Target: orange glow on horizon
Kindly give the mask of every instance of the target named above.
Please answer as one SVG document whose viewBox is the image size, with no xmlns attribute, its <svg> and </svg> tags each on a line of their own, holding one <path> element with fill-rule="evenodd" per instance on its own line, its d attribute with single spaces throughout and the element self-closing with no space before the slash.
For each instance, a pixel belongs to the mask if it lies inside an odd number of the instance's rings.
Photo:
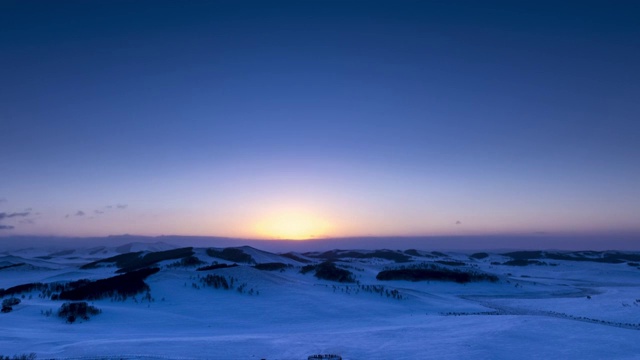
<svg viewBox="0 0 640 360">
<path fill-rule="evenodd" d="M 297 211 L 288 211 L 274 214 L 266 217 L 255 225 L 255 233 L 262 237 L 273 239 L 296 240 L 306 240 L 314 238 L 318 238 L 327 237 L 332 227 L 329 222 L 319 217 L 308 213 Z"/>
</svg>

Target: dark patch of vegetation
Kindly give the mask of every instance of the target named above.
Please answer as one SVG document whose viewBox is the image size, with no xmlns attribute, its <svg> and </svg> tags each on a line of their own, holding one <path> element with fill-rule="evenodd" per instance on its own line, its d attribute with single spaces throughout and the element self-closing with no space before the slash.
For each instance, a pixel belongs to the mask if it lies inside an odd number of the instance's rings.
<svg viewBox="0 0 640 360">
<path fill-rule="evenodd" d="M 446 254 L 441 252 L 436 251 L 432 251 L 431 254 L 435 256 L 444 257 L 450 257 Z"/>
<path fill-rule="evenodd" d="M 503 263 L 503 265 L 514 266 L 518 266 L 539 265 L 548 265 L 547 263 L 536 260 L 535 260 L 515 259 L 517 260 L 511 260 Z"/>
<path fill-rule="evenodd" d="M 636 262 L 640 261 L 640 254 L 634 253 L 622 253 L 616 252 L 614 253 L 605 253 L 603 257 L 603 262 L 618 263 L 624 262 L 627 261 L 632 261 Z"/>
<path fill-rule="evenodd" d="M 15 355 L 11 356 L 13 357 L 0 355 L 0 360 L 35 360 L 37 357 L 35 353 L 31 353 L 29 354 L 25 354 Z"/>
<path fill-rule="evenodd" d="M 396 289 L 388 290 L 390 289 L 385 289 L 385 287 L 381 285 L 368 285 L 358 284 L 357 286 L 356 295 L 360 291 L 378 294 L 381 296 L 386 295 L 386 297 L 395 298 L 393 299 L 401 300 L 404 298 L 400 292 Z M 350 294 L 350 287 L 347 285 L 343 291 L 348 294 Z M 334 284 L 334 293 L 336 288 Z"/>
<path fill-rule="evenodd" d="M 3 313 L 7 313 L 12 311 L 13 310 L 13 306 L 20 304 L 21 300 L 17 298 L 13 297 L 12 298 L 6 299 L 2 301 L 2 305 L 1 312 Z"/>
<path fill-rule="evenodd" d="M 309 355 L 307 359 L 308 360 L 342 360 L 342 358 L 340 355 L 334 354 L 316 354 L 312 355 Z"/>
<path fill-rule="evenodd" d="M 419 252 L 415 249 L 409 249 L 404 251 L 405 254 L 413 256 L 421 256 Z"/>
<path fill-rule="evenodd" d="M 467 264 L 465 263 L 460 261 L 452 260 L 438 260 L 434 262 L 444 265 L 451 266 L 463 266 Z"/>
<path fill-rule="evenodd" d="M 236 267 L 239 265 L 235 263 L 230 265 L 226 264 L 218 264 L 216 263 L 211 265 L 202 267 L 196 269 L 196 271 L 206 271 L 219 269 Z"/>
<path fill-rule="evenodd" d="M 306 265 L 301 268 L 300 273 L 305 274 L 316 269 L 316 265 L 313 265 L 309 264 L 311 265 Z"/>
<path fill-rule="evenodd" d="M 238 279 L 233 277 L 228 277 L 211 274 L 206 275 L 208 276 L 203 277 L 199 277 L 201 285 L 195 284 L 197 283 L 192 283 L 192 287 L 199 290 L 203 286 L 207 286 L 212 287 L 216 289 L 231 290 L 235 289 L 238 293 L 252 295 L 260 295 L 259 291 L 252 288 L 247 289 L 249 284 L 245 283 L 239 284 Z"/>
<path fill-rule="evenodd" d="M 278 262 L 273 262 L 269 263 L 265 263 L 257 264 L 253 267 L 259 270 L 272 271 L 276 271 L 285 269 L 291 266 L 286 264 Z"/>
<path fill-rule="evenodd" d="M 29 283 L 25 284 L 18 285 L 7 289 L 0 289 L 0 297 L 9 296 L 29 292 L 38 290 L 39 291 L 47 287 L 47 285 L 42 283 Z"/>
<path fill-rule="evenodd" d="M 204 262 L 202 261 L 198 258 L 194 256 L 189 256 L 180 260 L 180 264 L 183 266 L 194 266 L 203 264 Z"/>
<path fill-rule="evenodd" d="M 138 259 L 134 259 L 129 263 L 128 263 L 116 272 L 119 273 L 125 273 L 136 270 L 151 266 L 159 262 L 168 260 L 179 259 L 192 256 L 194 255 L 193 248 L 191 247 L 187 247 L 183 248 L 175 249 L 165 251 L 155 252 L 149 253 L 142 257 Z"/>
<path fill-rule="evenodd" d="M 2 302 L 2 306 L 13 306 L 17 305 L 22 301 L 18 298 L 12 297 L 13 298 L 4 299 Z"/>
<path fill-rule="evenodd" d="M 311 255 L 305 254 L 305 255 L 324 259 L 329 261 L 333 261 L 345 258 L 365 259 L 372 258 L 377 258 L 389 260 L 397 262 L 397 263 L 408 262 L 411 260 L 410 257 L 402 253 L 397 252 L 390 250 L 377 250 L 372 252 L 366 253 L 354 251 L 345 251 L 335 250 L 327 251 L 318 255 Z"/>
<path fill-rule="evenodd" d="M 286 253 L 282 254 L 279 254 L 282 256 L 293 260 L 302 263 L 308 263 L 312 262 L 308 260 L 300 257 L 292 253 Z"/>
<path fill-rule="evenodd" d="M 231 287 L 230 283 L 233 283 L 233 281 L 229 281 L 223 276 L 209 274 L 209 275 L 206 276 L 200 279 L 201 283 L 202 283 L 207 286 L 213 287 L 216 289 L 222 289 L 229 290 Z"/>
<path fill-rule="evenodd" d="M 640 263 L 632 262 L 628 262 L 627 265 L 634 267 L 636 267 L 640 266 Z"/>
<path fill-rule="evenodd" d="M 478 252 L 480 253 L 475 253 L 469 256 L 471 258 L 480 260 L 485 258 L 489 257 L 489 254 L 484 252 Z"/>
<path fill-rule="evenodd" d="M 10 268 L 17 267 L 25 265 L 25 263 L 15 263 L 17 264 L 13 264 L 4 266 L 0 266 L 0 270 L 2 270 Z"/>
<path fill-rule="evenodd" d="M 518 251 L 502 254 L 516 260 L 532 260 L 545 259 L 571 261 L 581 261 L 601 263 L 618 264 L 629 261 L 636 262 L 640 262 L 640 254 L 636 253 L 608 252 L 583 251 L 571 252 L 558 252 L 536 251 Z"/>
<path fill-rule="evenodd" d="M 174 268 L 181 267 L 190 267 L 197 266 L 205 263 L 198 258 L 194 256 L 187 256 L 178 261 L 168 265 L 168 267 Z"/>
<path fill-rule="evenodd" d="M 315 276 L 320 279 L 341 282 L 351 283 L 355 282 L 355 280 L 352 273 L 349 271 L 338 267 L 332 262 L 327 261 L 315 266 Z"/>
<path fill-rule="evenodd" d="M 205 251 L 209 256 L 225 260 L 234 262 L 256 264 L 255 260 L 253 259 L 251 255 L 245 253 L 242 249 L 236 248 L 225 248 L 220 251 L 210 248 Z"/>
<path fill-rule="evenodd" d="M 58 298 L 62 300 L 95 300 L 115 296 L 123 300 L 128 297 L 144 291 L 149 291 L 149 286 L 143 281 L 149 276 L 158 272 L 160 268 L 148 268 L 131 272 L 113 277 L 94 281 L 86 280 L 80 280 L 68 283 L 64 290 L 59 294 Z"/>
<path fill-rule="evenodd" d="M 175 249 L 164 251 L 147 253 L 146 255 L 142 256 L 143 252 L 135 252 L 123 254 L 95 261 L 81 266 L 81 269 L 89 269 L 96 268 L 99 264 L 108 263 L 115 263 L 120 269 L 115 272 L 120 273 L 124 273 L 151 266 L 159 262 L 167 260 L 180 259 L 194 255 L 193 248 L 191 247 L 187 247 L 183 248 Z"/>
<path fill-rule="evenodd" d="M 456 269 L 450 269 L 438 267 L 432 264 L 422 264 L 409 267 L 404 267 L 397 269 L 383 270 L 375 277 L 379 280 L 397 280 L 420 281 L 428 281 L 432 280 L 439 281 L 453 281 L 459 283 L 463 283 L 483 281 L 487 281 L 494 282 L 498 281 L 498 277 L 491 274 L 482 273 L 471 271 L 463 271 Z"/>
<path fill-rule="evenodd" d="M 62 305 L 58 311 L 58 316 L 65 319 L 69 323 L 74 323 L 77 319 L 85 320 L 89 320 L 90 316 L 93 316 L 101 313 L 101 310 L 84 302 L 67 302 Z"/>
</svg>

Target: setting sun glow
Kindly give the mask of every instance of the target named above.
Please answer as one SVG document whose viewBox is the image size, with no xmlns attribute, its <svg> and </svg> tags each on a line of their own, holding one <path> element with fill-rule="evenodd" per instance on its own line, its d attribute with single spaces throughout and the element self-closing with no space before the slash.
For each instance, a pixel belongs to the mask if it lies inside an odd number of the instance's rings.
<svg viewBox="0 0 640 360">
<path fill-rule="evenodd" d="M 259 235 L 268 238 L 292 240 L 304 240 L 319 237 L 323 237 L 327 236 L 330 229 L 330 224 L 326 221 L 318 217 L 309 214 L 298 212 L 286 212 L 270 216 L 257 224 L 256 231 Z"/>
</svg>

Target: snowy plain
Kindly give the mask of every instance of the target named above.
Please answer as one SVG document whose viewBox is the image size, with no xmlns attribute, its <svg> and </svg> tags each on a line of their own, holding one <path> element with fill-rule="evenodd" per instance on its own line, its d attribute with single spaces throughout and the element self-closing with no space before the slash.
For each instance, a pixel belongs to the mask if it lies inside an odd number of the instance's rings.
<svg viewBox="0 0 640 360">
<path fill-rule="evenodd" d="M 425 251 L 401 253 L 409 259 L 402 263 L 379 257 L 340 257 L 333 260 L 337 266 L 352 272 L 357 283 L 343 283 L 316 278 L 312 272 L 300 273 L 303 266 L 323 262 L 322 253 L 283 255 L 240 246 L 254 261 L 239 266 L 196 272 L 196 266 L 175 266 L 176 258 L 153 264 L 161 270 L 145 279 L 154 301 L 143 300 L 142 294 L 120 301 L 109 298 L 87 301 L 103 312 L 86 320 L 69 324 L 54 314 L 64 301 L 45 298 L 36 290 L 16 295 L 22 301 L 10 312 L 0 314 L 0 355 L 36 353 L 39 359 L 304 359 L 313 354 L 339 354 L 344 359 L 535 359 L 541 358 L 622 359 L 640 359 L 640 269 L 632 262 L 616 263 L 544 259 L 543 264 L 520 266 L 503 265 L 512 258 L 494 252 L 483 258 L 469 257 L 470 253 L 438 253 Z M 118 266 L 108 262 L 89 269 L 80 268 L 87 263 L 133 251 L 141 251 L 143 255 L 175 248 L 166 244 L 132 244 L 128 247 L 80 249 L 52 254 L 37 248 L 0 253 L 0 289 L 8 289 L 21 284 L 66 282 L 82 279 L 96 280 L 115 276 Z M 377 280 L 376 276 L 381 270 L 426 263 L 462 271 L 474 271 L 498 276 L 498 280 L 461 283 L 442 281 Z M 246 284 L 243 292 L 203 286 L 201 280 L 207 273 L 235 279 L 237 284 Z M 194 256 L 205 264 L 231 264 L 235 262 L 211 256 L 204 248 L 193 248 Z M 281 263 L 288 266 L 276 271 L 258 270 L 256 264 Z M 362 290 L 368 285 L 385 287 L 382 293 Z M 387 291 L 397 290 L 401 298 L 387 296 Z M 356 254 L 372 254 L 372 250 L 360 250 Z M 53 310 L 52 317 L 42 314 Z"/>
</svg>

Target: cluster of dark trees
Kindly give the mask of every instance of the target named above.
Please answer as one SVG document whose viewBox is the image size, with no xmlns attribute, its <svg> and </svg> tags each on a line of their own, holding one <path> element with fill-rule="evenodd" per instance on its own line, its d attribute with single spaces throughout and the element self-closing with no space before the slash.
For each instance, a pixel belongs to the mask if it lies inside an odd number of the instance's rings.
<svg viewBox="0 0 640 360">
<path fill-rule="evenodd" d="M 321 279 L 340 282 L 347 283 L 354 283 L 355 279 L 352 272 L 338 267 L 332 262 L 327 261 L 314 266 L 315 273 L 315 277 Z"/>
<path fill-rule="evenodd" d="M 235 290 L 242 294 L 246 293 L 250 295 L 259 295 L 259 291 L 252 289 L 254 288 L 247 289 L 248 285 L 247 283 L 239 284 L 238 280 L 233 277 L 227 277 L 213 274 L 209 274 L 203 277 L 198 276 L 200 280 L 200 283 L 204 286 L 212 287 L 216 289 L 233 290 L 236 284 Z M 195 283 L 193 283 L 192 286 L 197 289 L 201 288 Z"/>
<path fill-rule="evenodd" d="M 207 255 L 224 260 L 235 262 L 255 264 L 256 262 L 251 255 L 245 253 L 242 249 L 236 248 L 225 248 L 219 251 L 212 248 L 206 250 Z"/>
<path fill-rule="evenodd" d="M 443 265 L 452 266 L 463 266 L 468 265 L 465 263 L 460 261 L 454 260 L 436 260 L 435 262 Z"/>
<path fill-rule="evenodd" d="M 546 259 L 572 261 L 583 261 L 603 263 L 618 264 L 629 261 L 634 262 L 640 262 L 640 254 L 636 253 L 630 253 L 607 251 L 608 252 L 587 251 L 565 252 L 541 251 L 515 251 L 502 254 L 515 260 L 527 260 Z"/>
<path fill-rule="evenodd" d="M 20 304 L 21 300 L 17 298 L 13 297 L 9 298 L 2 301 L 2 305 L 1 312 L 3 313 L 7 313 L 12 311 L 13 310 L 13 306 Z"/>
<path fill-rule="evenodd" d="M 81 269 L 89 269 L 98 267 L 101 264 L 115 263 L 118 268 L 117 273 L 125 273 L 144 268 L 157 264 L 159 262 L 169 260 L 180 259 L 192 256 L 195 254 L 192 247 L 187 247 L 183 248 L 175 249 L 164 251 L 147 253 L 143 257 L 141 252 L 135 252 L 123 254 L 103 259 L 86 264 L 81 267 Z"/>
<path fill-rule="evenodd" d="M 319 254 L 315 253 L 305 253 L 304 255 L 306 256 L 323 259 L 329 261 L 333 261 L 346 258 L 364 259 L 375 258 L 390 260 L 399 263 L 408 262 L 412 259 L 404 253 L 385 249 L 386 250 L 378 250 L 370 252 L 347 251 L 335 250 L 327 251 Z"/>
<path fill-rule="evenodd" d="M 403 298 L 402 294 L 397 290 L 395 289 L 389 290 L 384 288 L 386 287 L 379 285 L 359 285 L 359 289 L 363 291 L 378 294 L 381 296 L 385 295 L 387 297 L 393 298 L 395 299 L 402 300 Z"/>
<path fill-rule="evenodd" d="M 95 300 L 110 297 L 115 297 L 119 299 L 124 300 L 128 297 L 145 291 L 149 292 L 150 288 L 144 281 L 147 277 L 158 272 L 160 268 L 147 268 L 112 277 L 93 281 L 85 279 L 67 283 L 62 291 L 57 296 L 53 295 L 51 299 L 70 300 Z"/>
<path fill-rule="evenodd" d="M 548 265 L 553 266 L 557 266 L 557 264 L 549 263 L 544 262 L 536 260 L 518 259 L 513 259 L 515 260 L 510 260 L 503 263 L 495 262 L 490 263 L 493 265 L 521 266 L 536 265 L 542 266 L 546 266 Z"/>
<path fill-rule="evenodd" d="M 310 265 L 306 265 L 301 268 L 300 273 L 305 274 L 316 269 L 316 265 L 314 265 L 308 264 Z"/>
<path fill-rule="evenodd" d="M 11 356 L 6 356 L 0 355 L 0 360 L 35 360 L 37 357 L 35 353 L 31 353 L 29 354 L 23 354 Z"/>
<path fill-rule="evenodd" d="M 447 316 L 469 316 L 488 315 L 505 315 L 505 313 L 504 312 L 496 311 L 488 311 L 484 312 L 440 312 L 440 315 Z"/>
<path fill-rule="evenodd" d="M 310 355 L 307 360 L 342 360 L 342 358 L 340 355 L 334 354 L 318 354 L 316 355 Z"/>
<path fill-rule="evenodd" d="M 65 319 L 69 323 L 73 323 L 79 319 L 85 320 L 89 320 L 90 316 L 93 316 L 101 313 L 101 310 L 95 307 L 90 305 L 86 302 L 67 302 L 62 305 L 58 311 L 58 316 Z"/>
<path fill-rule="evenodd" d="M 23 293 L 32 291 L 41 290 L 48 285 L 40 283 L 26 283 L 28 284 L 23 284 L 15 286 L 5 289 L 0 289 L 0 297 L 12 296 Z"/>
<path fill-rule="evenodd" d="M 235 263 L 230 265 L 226 264 L 219 264 L 216 262 L 215 261 L 212 265 L 201 267 L 196 269 L 196 271 L 205 271 L 221 269 L 226 268 L 230 268 L 239 266 L 239 265 Z"/>
<path fill-rule="evenodd" d="M 208 274 L 200 279 L 200 282 L 205 285 L 210 287 L 214 287 L 216 289 L 222 289 L 229 290 L 232 286 L 234 281 L 232 277 L 228 282 L 226 277 L 212 274 Z"/>
<path fill-rule="evenodd" d="M 420 281 L 428 281 L 432 280 L 439 281 L 451 281 L 459 283 L 465 283 L 481 281 L 487 281 L 494 282 L 498 281 L 498 277 L 494 275 L 472 271 L 465 271 L 457 269 L 450 269 L 439 267 L 433 264 L 426 264 L 422 263 L 408 267 L 403 267 L 395 269 L 383 270 L 375 278 L 379 280 L 397 280 Z"/>
<path fill-rule="evenodd" d="M 257 264 L 253 267 L 259 270 L 274 271 L 283 270 L 287 268 L 288 267 L 293 267 L 290 265 L 279 262 L 272 262 L 270 263 L 263 263 Z"/>
<path fill-rule="evenodd" d="M 178 261 L 172 263 L 166 266 L 169 268 L 190 267 L 196 266 L 204 264 L 205 263 L 198 258 L 192 255 L 183 258 Z"/>
</svg>

